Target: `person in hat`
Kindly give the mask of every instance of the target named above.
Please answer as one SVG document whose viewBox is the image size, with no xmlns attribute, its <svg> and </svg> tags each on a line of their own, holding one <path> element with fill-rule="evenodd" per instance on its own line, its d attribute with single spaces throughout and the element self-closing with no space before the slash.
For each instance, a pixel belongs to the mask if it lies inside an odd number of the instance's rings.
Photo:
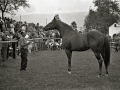
<svg viewBox="0 0 120 90">
<path fill-rule="evenodd" d="M 27 66 L 27 64 L 28 58 L 27 60 L 28 52 L 28 45 L 32 42 L 27 42 L 27 39 L 25 38 L 26 34 L 26 32 L 21 32 L 21 36 L 22 35 L 19 41 L 19 43 L 21 54 L 21 66 L 20 71 L 26 70 Z"/>
<path fill-rule="evenodd" d="M 73 30 L 77 31 L 77 25 L 75 21 L 74 20 L 71 24 L 71 25 L 73 29 Z"/>
</svg>

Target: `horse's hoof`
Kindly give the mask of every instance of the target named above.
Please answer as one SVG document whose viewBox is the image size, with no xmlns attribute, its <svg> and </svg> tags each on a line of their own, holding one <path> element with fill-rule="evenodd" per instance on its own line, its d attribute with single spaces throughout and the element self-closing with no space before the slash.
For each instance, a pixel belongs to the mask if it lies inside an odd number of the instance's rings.
<svg viewBox="0 0 120 90">
<path fill-rule="evenodd" d="M 108 74 L 105 74 L 106 77 L 108 77 Z"/>
<path fill-rule="evenodd" d="M 96 76 L 99 78 L 100 78 L 100 75 Z"/>
<path fill-rule="evenodd" d="M 72 74 L 71 71 L 68 71 L 68 74 Z"/>
</svg>

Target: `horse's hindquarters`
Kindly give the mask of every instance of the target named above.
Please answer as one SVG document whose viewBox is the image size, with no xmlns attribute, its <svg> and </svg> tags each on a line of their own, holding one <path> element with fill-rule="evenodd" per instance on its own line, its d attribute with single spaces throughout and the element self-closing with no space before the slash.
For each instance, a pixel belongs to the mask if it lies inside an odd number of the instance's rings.
<svg viewBox="0 0 120 90">
<path fill-rule="evenodd" d="M 93 52 L 97 51 L 98 52 L 99 51 L 100 52 L 103 47 L 104 43 L 104 39 L 103 34 L 97 31 L 93 31 L 89 32 L 87 36 L 88 38 L 88 42 L 91 49 L 92 51 L 93 49 Z"/>
</svg>

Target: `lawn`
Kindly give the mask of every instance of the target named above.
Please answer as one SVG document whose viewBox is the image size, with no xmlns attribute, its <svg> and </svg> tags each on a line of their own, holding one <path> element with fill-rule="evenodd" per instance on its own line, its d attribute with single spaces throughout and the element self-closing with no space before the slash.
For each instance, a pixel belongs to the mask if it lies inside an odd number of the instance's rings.
<svg viewBox="0 0 120 90">
<path fill-rule="evenodd" d="M 52 51 L 48 50 L 50 51 L 41 51 L 29 54 L 28 59 L 28 66 L 26 71 L 20 71 L 20 57 L 19 57 L 16 59 L 10 59 L 5 62 L 5 66 L 4 67 L 0 67 L 0 90 L 119 90 L 120 88 L 120 52 L 117 53 L 112 50 L 111 53 L 111 62 L 109 68 L 109 76 L 107 77 L 105 76 L 105 72 L 104 63 L 103 65 L 103 69 L 101 78 L 99 78 L 97 77 L 98 71 L 98 62 L 95 57 L 92 51 L 90 50 L 83 52 L 73 52 L 72 61 L 72 73 L 70 76 L 67 72 L 67 66 L 68 66 L 67 62 L 67 58 L 64 50 L 60 50 Z"/>
</svg>

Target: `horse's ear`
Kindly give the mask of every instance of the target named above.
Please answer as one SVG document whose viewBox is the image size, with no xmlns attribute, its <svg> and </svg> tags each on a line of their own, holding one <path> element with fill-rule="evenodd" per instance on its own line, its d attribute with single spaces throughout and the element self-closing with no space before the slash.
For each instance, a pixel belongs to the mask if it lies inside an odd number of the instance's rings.
<svg viewBox="0 0 120 90">
<path fill-rule="evenodd" d="M 55 20 L 56 20 L 55 16 L 54 19 Z"/>
<path fill-rule="evenodd" d="M 59 17 L 58 13 L 56 16 L 55 14 L 54 20 L 60 20 Z"/>
</svg>

